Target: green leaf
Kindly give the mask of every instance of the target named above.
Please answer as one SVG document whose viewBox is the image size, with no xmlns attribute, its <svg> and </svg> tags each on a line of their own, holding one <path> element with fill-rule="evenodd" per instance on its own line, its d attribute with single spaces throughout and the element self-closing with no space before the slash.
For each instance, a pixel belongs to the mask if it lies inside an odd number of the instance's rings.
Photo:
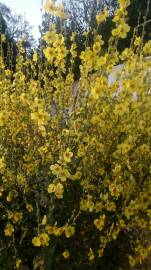
<svg viewBox="0 0 151 270">
<path fill-rule="evenodd" d="M 45 251 L 45 260 L 46 270 L 53 270 L 55 262 L 55 253 L 57 245 L 53 245 L 55 246 L 49 246 Z"/>
</svg>

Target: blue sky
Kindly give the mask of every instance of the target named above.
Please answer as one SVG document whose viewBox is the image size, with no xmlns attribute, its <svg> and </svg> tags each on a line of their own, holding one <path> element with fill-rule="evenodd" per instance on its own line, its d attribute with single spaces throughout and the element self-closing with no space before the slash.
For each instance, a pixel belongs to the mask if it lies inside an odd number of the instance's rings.
<svg viewBox="0 0 151 270">
<path fill-rule="evenodd" d="M 17 13 L 25 15 L 26 20 L 29 21 L 30 25 L 33 26 L 33 34 L 35 38 L 38 38 L 39 34 L 38 25 L 42 24 L 41 23 L 41 14 L 40 10 L 41 8 L 41 4 L 42 0 L 0 0 L 1 2 L 5 4 L 9 7 L 10 7 L 13 13 Z"/>
</svg>

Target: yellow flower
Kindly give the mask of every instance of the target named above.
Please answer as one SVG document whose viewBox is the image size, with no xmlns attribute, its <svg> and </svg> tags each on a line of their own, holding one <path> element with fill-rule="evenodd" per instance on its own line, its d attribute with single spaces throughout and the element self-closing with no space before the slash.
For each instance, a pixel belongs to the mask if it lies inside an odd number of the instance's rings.
<svg viewBox="0 0 151 270">
<path fill-rule="evenodd" d="M 126 225 L 123 219 L 121 219 L 120 222 L 120 224 L 119 224 L 121 228 L 125 228 L 126 226 Z"/>
<path fill-rule="evenodd" d="M 46 58 L 49 64 L 52 64 L 56 55 L 55 56 L 55 52 L 54 48 L 48 47 L 45 49 L 43 50 L 45 51 L 43 51 Z"/>
<path fill-rule="evenodd" d="M 69 177 L 70 179 L 75 180 L 79 180 L 81 178 L 82 174 L 80 171 L 78 171 L 73 175 L 70 174 Z"/>
<path fill-rule="evenodd" d="M 38 61 L 38 56 L 36 52 L 34 52 L 33 57 L 33 61 L 36 62 Z"/>
<path fill-rule="evenodd" d="M 57 165 L 59 164 L 53 164 L 55 165 L 51 165 L 50 168 L 53 174 L 57 176 L 58 176 L 61 170 L 61 166 Z"/>
<path fill-rule="evenodd" d="M 11 211 L 7 211 L 8 219 L 13 219 L 13 212 Z"/>
<path fill-rule="evenodd" d="M 55 8 L 55 4 L 54 0 L 47 0 L 44 6 L 45 10 L 46 11 L 50 13 L 54 13 Z"/>
<path fill-rule="evenodd" d="M 92 200 L 92 196 L 88 195 L 87 198 L 88 199 L 81 199 L 80 204 L 80 209 L 83 211 L 87 211 L 88 209 L 89 212 L 93 212 L 94 208 L 95 210 L 95 205 L 93 201 Z"/>
<path fill-rule="evenodd" d="M 46 225 L 47 221 L 47 216 L 45 214 L 42 220 L 42 224 L 41 222 L 42 225 Z"/>
<path fill-rule="evenodd" d="M 49 237 L 47 233 L 42 233 L 39 235 L 40 243 L 41 241 L 41 246 L 48 246 L 49 242 Z"/>
<path fill-rule="evenodd" d="M 86 203 L 87 205 L 87 209 L 90 211 L 88 212 L 93 212 L 94 208 L 94 202 L 90 199 L 88 199 Z"/>
<path fill-rule="evenodd" d="M 62 254 L 65 259 L 68 259 L 70 256 L 70 254 L 68 250 L 65 250 Z"/>
<path fill-rule="evenodd" d="M 101 14 L 96 15 L 96 20 L 98 25 L 99 24 L 106 21 L 106 20 L 109 15 L 108 11 L 105 9 L 100 13 Z"/>
<path fill-rule="evenodd" d="M 81 199 L 80 204 L 80 210 L 85 211 L 87 210 L 87 200 L 83 199 Z"/>
<path fill-rule="evenodd" d="M 44 137 L 46 136 L 46 128 L 44 126 L 40 126 L 42 127 L 39 127 L 39 132 L 43 138 Z"/>
<path fill-rule="evenodd" d="M 61 227 L 59 228 L 55 226 L 53 232 L 55 236 L 59 236 L 63 235 L 64 231 L 64 227 Z"/>
<path fill-rule="evenodd" d="M 140 258 L 140 263 L 141 263 L 147 258 L 148 254 L 148 253 L 147 249 L 143 248 L 141 248 L 139 252 Z"/>
<path fill-rule="evenodd" d="M 55 2 L 54 0 L 47 0 L 44 7 L 46 11 L 47 12 L 53 15 L 53 16 L 57 16 L 61 18 L 62 19 L 66 19 L 67 17 L 67 16 L 64 12 L 64 8 L 62 4 L 60 2 L 56 7 Z"/>
<path fill-rule="evenodd" d="M 122 185 L 114 183 L 111 183 L 109 186 L 109 190 L 111 194 L 111 196 L 116 197 L 118 198 L 123 190 L 123 189 Z"/>
<path fill-rule="evenodd" d="M 106 207 L 107 211 L 115 211 L 116 210 L 116 206 L 114 202 L 113 201 L 111 202 L 112 201 L 107 201 Z"/>
<path fill-rule="evenodd" d="M 95 53 L 99 53 L 100 52 L 102 43 L 98 42 L 95 42 L 93 46 L 93 50 Z"/>
<path fill-rule="evenodd" d="M 119 35 L 118 29 L 113 29 L 112 32 L 112 36 L 114 37 L 118 36 L 118 33 Z"/>
<path fill-rule="evenodd" d="M 147 212 L 148 217 L 151 219 L 151 209 L 148 209 Z"/>
<path fill-rule="evenodd" d="M 9 77 L 9 75 L 10 77 L 12 73 L 11 70 L 7 69 L 5 71 L 5 75 Z"/>
<path fill-rule="evenodd" d="M 68 129 L 63 129 L 62 132 L 63 137 L 64 136 L 68 136 L 70 134 L 70 130 Z"/>
<path fill-rule="evenodd" d="M 71 149 L 67 148 L 63 155 L 64 160 L 66 163 L 70 163 L 71 161 L 71 157 L 72 159 L 73 153 L 69 150 Z"/>
<path fill-rule="evenodd" d="M 67 181 L 65 180 L 70 177 L 70 175 L 67 169 L 61 169 L 58 176 L 61 181 L 63 182 Z"/>
<path fill-rule="evenodd" d="M 90 247 L 88 255 L 89 259 L 89 261 L 93 261 L 95 257 L 95 256 L 91 248 Z"/>
<path fill-rule="evenodd" d="M 0 170 L 2 171 L 5 167 L 6 166 L 4 161 L 4 157 L 0 158 Z"/>
<path fill-rule="evenodd" d="M 120 164 L 116 164 L 113 170 L 114 175 L 115 174 L 118 174 L 121 170 L 121 165 Z"/>
<path fill-rule="evenodd" d="M 40 247 L 41 246 L 41 242 L 39 237 L 34 237 L 32 240 L 32 244 L 35 246 Z"/>
<path fill-rule="evenodd" d="M 48 152 L 47 146 L 45 145 L 40 147 L 39 148 L 38 150 L 40 154 L 42 157 Z"/>
<path fill-rule="evenodd" d="M 130 4 L 130 0 L 118 0 L 118 2 L 121 8 L 127 8 Z"/>
<path fill-rule="evenodd" d="M 1 37 L 1 41 L 4 42 L 6 41 L 6 36 L 3 34 L 1 34 L 0 37 Z"/>
<path fill-rule="evenodd" d="M 77 45 L 76 44 L 72 44 L 70 50 L 70 51 L 72 58 L 76 58 L 77 57 L 77 53 L 76 48 L 77 50 Z"/>
<path fill-rule="evenodd" d="M 134 41 L 134 46 L 136 47 L 140 46 L 141 42 L 141 37 L 136 37 Z"/>
<path fill-rule="evenodd" d="M 12 196 L 13 198 L 12 192 L 9 192 L 8 196 L 6 198 L 7 202 L 11 202 L 12 200 Z"/>
<path fill-rule="evenodd" d="M 54 27 L 50 30 L 52 31 L 47 31 L 43 37 L 43 38 L 46 42 L 46 43 L 50 45 L 55 41 L 56 30 Z"/>
<path fill-rule="evenodd" d="M 14 234 L 14 229 L 13 225 L 9 224 L 7 224 L 4 230 L 5 235 L 8 236 L 12 236 L 13 232 Z"/>
<path fill-rule="evenodd" d="M 136 264 L 136 262 L 134 258 L 130 255 L 129 255 L 128 259 L 129 257 L 129 263 L 131 267 L 134 267 Z"/>
<path fill-rule="evenodd" d="M 128 105 L 125 103 L 122 104 L 121 102 L 121 104 L 117 104 L 115 107 L 114 111 L 115 115 L 121 116 L 128 112 Z"/>
<path fill-rule="evenodd" d="M 77 155 L 79 156 L 77 157 L 81 157 L 85 155 L 85 150 L 86 150 L 84 146 L 82 145 L 84 144 L 80 145 L 79 144 Z"/>
<path fill-rule="evenodd" d="M 104 253 L 104 248 L 100 248 L 98 251 L 98 255 L 99 257 L 103 257 Z"/>
<path fill-rule="evenodd" d="M 62 184 L 61 183 L 57 183 L 57 185 L 55 187 L 55 194 L 58 199 L 62 199 L 63 197 L 64 188 Z"/>
<path fill-rule="evenodd" d="M 16 269 L 19 269 L 21 267 L 22 261 L 20 258 L 17 258 L 16 261 Z"/>
<path fill-rule="evenodd" d="M 22 213 L 18 212 L 15 212 L 13 216 L 13 223 L 19 223 L 22 219 L 23 216 Z"/>
<path fill-rule="evenodd" d="M 46 226 L 46 230 L 48 233 L 50 235 L 54 233 L 54 226 L 48 225 Z"/>
<path fill-rule="evenodd" d="M 55 188 L 56 188 L 55 184 L 49 184 L 48 189 L 48 193 L 52 193 L 55 192 Z"/>
<path fill-rule="evenodd" d="M 99 219 L 95 219 L 94 221 L 94 225 L 96 226 L 99 231 L 102 231 L 104 227 L 106 217 L 104 214 L 102 217 L 101 215 Z"/>
<path fill-rule="evenodd" d="M 33 210 L 33 208 L 31 204 L 26 204 L 26 208 L 30 214 Z"/>
<path fill-rule="evenodd" d="M 94 99 L 96 99 L 96 100 L 100 98 L 103 91 L 106 89 L 107 85 L 107 79 L 103 76 L 98 77 L 96 78 L 94 83 L 92 84 L 91 89 L 91 93 Z"/>
<path fill-rule="evenodd" d="M 74 227 L 70 225 L 66 225 L 64 229 L 65 234 L 67 238 L 69 238 L 73 236 L 75 232 L 75 228 Z"/>
<path fill-rule="evenodd" d="M 112 234 L 113 240 L 116 240 L 118 235 L 120 231 L 120 229 L 118 227 L 116 230 L 115 228 L 112 232 Z"/>
<path fill-rule="evenodd" d="M 91 91 L 92 95 L 95 99 L 99 99 L 100 95 L 100 88 L 96 86 L 95 86 L 93 87 L 92 87 Z"/>
<path fill-rule="evenodd" d="M 97 201 L 95 204 L 95 210 L 96 212 L 100 212 L 102 210 L 103 206 L 101 202 Z"/>
<path fill-rule="evenodd" d="M 133 206 L 129 205 L 130 206 L 126 207 L 124 213 L 127 219 L 129 220 L 131 217 L 132 216 L 133 216 L 135 212 L 135 208 Z"/>
<path fill-rule="evenodd" d="M 31 113 L 31 120 L 32 120 L 37 123 L 38 126 L 40 127 L 47 124 L 49 119 L 49 115 L 48 113 L 43 111 L 44 110 L 39 110 L 39 111 Z"/>
<path fill-rule="evenodd" d="M 120 26 L 122 27 L 119 27 L 120 35 L 121 39 L 122 37 L 123 39 L 127 37 L 127 34 L 130 30 L 130 26 L 127 24 L 125 23 Z"/>
<path fill-rule="evenodd" d="M 49 244 L 49 235 L 46 233 L 43 233 L 39 234 L 36 238 L 35 236 L 32 240 L 32 243 L 33 245 L 38 247 L 43 246 L 48 246 Z"/>
<path fill-rule="evenodd" d="M 120 15 L 119 18 L 117 14 L 113 20 L 114 21 L 117 23 L 117 27 L 116 28 L 112 30 L 112 34 L 114 37 L 118 37 L 123 39 L 126 38 L 127 34 L 130 30 L 130 28 L 128 24 L 127 24 L 123 18 L 120 18 Z"/>
<path fill-rule="evenodd" d="M 63 20 L 66 19 L 67 19 L 68 15 L 67 17 L 67 14 L 65 14 L 63 5 L 61 4 L 63 3 L 59 3 L 57 7 L 56 8 L 55 15 L 59 17 L 59 18 Z"/>
<path fill-rule="evenodd" d="M 25 185 L 26 181 L 26 177 L 23 175 L 19 173 L 17 176 L 17 180 L 16 178 L 18 184 L 23 185 Z"/>
<path fill-rule="evenodd" d="M 151 53 L 151 40 L 150 40 L 144 45 L 143 50 L 143 51 L 145 55 L 150 55 Z"/>
<path fill-rule="evenodd" d="M 118 145 L 117 147 L 119 152 L 124 155 L 125 154 L 127 154 L 131 148 L 131 145 L 129 144 L 130 143 L 125 141 L 124 143 Z"/>
</svg>

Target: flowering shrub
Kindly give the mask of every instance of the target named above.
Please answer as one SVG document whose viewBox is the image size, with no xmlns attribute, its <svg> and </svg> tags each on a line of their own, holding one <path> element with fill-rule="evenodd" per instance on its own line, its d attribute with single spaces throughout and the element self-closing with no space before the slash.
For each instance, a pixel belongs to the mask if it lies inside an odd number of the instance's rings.
<svg viewBox="0 0 151 270">
<path fill-rule="evenodd" d="M 143 45 L 141 38 L 135 37 L 132 47 L 125 49 L 121 54 L 117 50 L 117 42 L 119 38 L 125 38 L 129 29 L 126 18 L 129 1 L 119 0 L 119 7 L 113 20 L 116 24 L 111 37 L 108 52 L 102 53 L 103 40 L 101 36 L 96 36 L 92 47 L 85 46 L 85 50 L 81 54 L 80 77 L 75 89 L 72 68 L 77 55 L 76 51 L 75 32 L 71 38 L 72 45 L 70 49 L 66 47 L 64 35 L 57 33 L 53 26 L 44 36 L 47 45 L 44 50 L 45 60 L 44 69 L 41 63 L 40 58 L 35 51 L 32 60 L 25 59 L 21 41 L 18 45 L 19 51 L 15 72 L 5 67 L 3 61 L 3 56 L 1 51 L 0 98 L 0 198 L 0 263 L 1 269 L 106 269 L 133 269 L 147 258 L 151 250 L 150 234 L 151 224 L 151 212 L 149 208 L 151 195 L 151 97 L 150 93 L 151 73 L 151 61 L 148 57 L 151 53 L 151 41 Z M 111 85 L 108 78 L 113 68 L 120 61 L 124 61 L 124 66 Z M 62 6 L 56 7 L 52 1 L 47 1 L 46 6 L 47 10 L 65 18 Z M 102 23 L 108 15 L 106 9 L 102 15 L 98 14 L 97 21 Z"/>
</svg>

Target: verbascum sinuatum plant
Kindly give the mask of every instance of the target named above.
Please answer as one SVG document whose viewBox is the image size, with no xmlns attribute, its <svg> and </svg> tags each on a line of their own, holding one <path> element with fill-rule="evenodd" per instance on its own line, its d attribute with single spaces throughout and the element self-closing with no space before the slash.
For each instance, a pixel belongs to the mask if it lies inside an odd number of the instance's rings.
<svg viewBox="0 0 151 270">
<path fill-rule="evenodd" d="M 135 269 L 147 259 L 151 251 L 151 139 L 151 40 L 144 44 L 141 37 L 135 36 L 133 42 L 130 47 L 119 53 L 117 49 L 118 39 L 125 39 L 130 29 L 127 22 L 127 11 L 130 1 L 119 0 L 119 6 L 113 19 L 115 27 L 112 31 L 108 51 L 102 50 L 103 42 L 101 35 L 96 35 L 92 46 L 87 47 L 87 41 L 80 57 L 80 77 L 78 81 L 74 82 L 73 65 L 77 58 L 76 33 L 71 35 L 71 47 L 67 47 L 64 34 L 58 33 L 54 25 L 47 31 L 43 38 L 46 43 L 43 53 L 45 58 L 43 64 L 39 52 L 35 52 L 32 58 L 26 58 L 22 45 L 22 41 L 18 42 L 18 53 L 15 71 L 5 66 L 2 49 L 0 61 L 1 72 L 0 77 L 0 269 L 28 269 L 81 270 L 85 269 L 120 270 Z M 45 7 L 47 12 L 52 12 L 55 16 L 59 16 L 62 21 L 67 18 L 62 6 L 58 6 L 54 1 L 47 1 Z M 103 23 L 108 16 L 108 10 L 104 11 L 96 16 L 97 24 Z M 123 63 L 111 83 L 108 78 L 118 63 Z"/>
</svg>

